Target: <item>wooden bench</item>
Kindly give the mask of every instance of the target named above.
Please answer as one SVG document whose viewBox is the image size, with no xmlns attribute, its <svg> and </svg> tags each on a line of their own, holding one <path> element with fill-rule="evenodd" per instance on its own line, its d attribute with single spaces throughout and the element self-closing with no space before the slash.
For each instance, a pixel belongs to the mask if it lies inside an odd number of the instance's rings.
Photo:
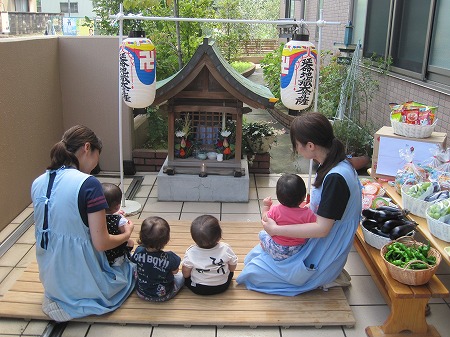
<svg viewBox="0 0 450 337">
<path fill-rule="evenodd" d="M 149 324 L 153 325 L 166 324 L 190 326 L 194 325 L 235 326 L 281 326 L 285 327 L 296 326 L 354 326 L 355 319 L 342 288 L 331 288 L 328 292 L 318 289 L 296 296 L 288 297 L 266 294 L 248 290 L 242 285 L 238 285 L 233 281 L 229 289 L 225 293 L 209 296 L 199 296 L 184 288 L 170 301 L 158 303 L 143 301 L 134 293 L 126 300 L 122 306 L 112 313 L 99 316 L 92 316 L 76 319 L 76 321 L 88 322 L 128 324 Z M 40 310 L 43 299 L 43 287 L 40 282 L 37 264 L 34 260 L 0 300 L 0 317 L 46 320 L 50 319 Z M 231 245 L 239 260 L 235 278 L 242 271 L 245 255 L 259 242 L 257 234 L 261 228 L 261 222 L 249 222 L 244 220 L 240 222 L 221 222 L 223 233 L 223 240 Z M 173 251 L 182 257 L 187 247 L 192 244 L 189 221 L 169 221 L 171 228 L 171 239 L 166 249 Z M 136 241 L 142 220 L 132 219 L 136 226 L 132 238 Z"/>
<path fill-rule="evenodd" d="M 358 228 L 355 238 L 355 246 L 362 259 L 385 300 L 390 307 L 390 313 L 385 323 L 381 326 L 370 326 L 366 328 L 366 334 L 371 337 L 377 337 L 386 336 L 395 337 L 405 336 L 412 337 L 436 337 L 440 335 L 436 329 L 431 325 L 427 324 L 425 316 L 426 306 L 430 298 L 443 298 L 449 296 L 449 292 L 435 274 L 427 284 L 420 286 L 409 286 L 401 283 L 393 279 L 390 275 L 383 261 L 379 250 L 365 243 L 361 228 Z"/>
</svg>

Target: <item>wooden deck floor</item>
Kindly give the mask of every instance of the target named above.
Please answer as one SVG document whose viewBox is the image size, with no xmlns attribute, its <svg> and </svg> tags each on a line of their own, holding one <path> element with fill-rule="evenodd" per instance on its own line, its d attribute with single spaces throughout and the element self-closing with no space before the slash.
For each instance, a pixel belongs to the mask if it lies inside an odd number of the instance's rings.
<svg viewBox="0 0 450 337">
<path fill-rule="evenodd" d="M 356 322 L 342 288 L 332 288 L 327 292 L 317 290 L 293 297 L 286 297 L 264 294 L 248 290 L 234 282 L 225 293 L 211 296 L 201 296 L 193 294 L 189 289 L 185 288 L 171 301 L 160 303 L 150 303 L 139 298 L 133 293 L 117 311 L 106 315 L 85 317 L 77 320 L 84 322 L 113 323 L 125 324 L 129 323 L 158 325 L 169 324 L 189 326 L 194 325 L 241 326 L 312 326 L 335 325 L 353 326 Z M 5 295 L 0 303 L 0 317 L 49 320 L 42 310 L 43 288 L 39 280 L 37 264 L 33 262 Z M 242 269 L 244 257 L 258 242 L 257 234 L 261 227 L 259 222 L 220 222 L 223 229 L 223 241 L 229 243 L 239 258 L 235 278 Z M 171 241 L 165 250 L 171 250 L 182 257 L 187 247 L 193 243 L 189 231 L 190 221 L 171 221 Z M 140 220 L 135 220 L 134 240 L 138 238 Z"/>
</svg>

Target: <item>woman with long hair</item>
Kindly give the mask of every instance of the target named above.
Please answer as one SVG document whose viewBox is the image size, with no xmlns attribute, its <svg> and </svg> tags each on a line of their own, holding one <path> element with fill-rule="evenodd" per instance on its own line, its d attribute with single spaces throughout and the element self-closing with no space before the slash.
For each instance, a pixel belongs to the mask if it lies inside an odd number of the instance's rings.
<svg viewBox="0 0 450 337">
<path fill-rule="evenodd" d="M 334 135 L 332 125 L 325 116 L 319 113 L 306 113 L 294 118 L 289 129 L 293 150 L 304 158 L 313 160 L 319 165 L 311 193 L 310 208 L 317 216 L 316 222 L 286 226 L 278 226 L 272 218 L 262 222 L 265 230 L 270 236 L 277 235 L 298 238 L 310 238 L 298 253 L 282 261 L 274 261 L 257 246 L 248 254 L 244 262 L 244 269 L 237 279 L 237 283 L 243 283 L 250 289 L 263 292 L 290 296 L 321 287 L 326 288 L 342 285 L 349 285 L 350 278 L 343 269 L 360 220 L 362 205 L 361 186 L 356 171 L 346 157 L 343 144 Z"/>
<path fill-rule="evenodd" d="M 132 291 L 134 286 L 134 265 L 127 260 L 119 266 L 110 266 L 104 251 L 117 247 L 128 240 L 135 226 L 131 222 L 125 223 L 123 233 L 116 235 L 110 235 L 107 230 L 105 212 L 108 207 L 100 182 L 89 174 L 98 164 L 102 143 L 92 130 L 84 126 L 78 125 L 66 131 L 61 140 L 54 145 L 50 152 L 51 162 L 45 173 L 33 181 L 31 192 L 34 210 L 36 245 L 36 256 L 39 268 L 39 275 L 45 291 L 42 309 L 54 321 L 66 321 L 76 318 L 92 315 L 100 315 L 114 310 L 119 307 Z"/>
</svg>

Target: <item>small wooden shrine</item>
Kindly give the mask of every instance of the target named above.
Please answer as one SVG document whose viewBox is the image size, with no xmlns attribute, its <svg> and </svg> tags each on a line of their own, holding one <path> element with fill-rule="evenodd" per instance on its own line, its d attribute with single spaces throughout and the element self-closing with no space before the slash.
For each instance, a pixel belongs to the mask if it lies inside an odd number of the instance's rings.
<svg viewBox="0 0 450 337">
<path fill-rule="evenodd" d="M 163 172 L 169 175 L 178 174 L 188 174 L 203 175 L 212 174 L 242 176 L 245 172 L 241 169 L 242 147 L 242 116 L 251 111 L 250 107 L 263 109 L 272 108 L 277 100 L 267 87 L 255 83 L 245 78 L 231 67 L 223 57 L 214 42 L 205 38 L 187 65 L 177 73 L 162 81 L 158 81 L 154 106 L 167 102 L 168 106 L 168 153 L 167 164 L 163 168 Z"/>
</svg>

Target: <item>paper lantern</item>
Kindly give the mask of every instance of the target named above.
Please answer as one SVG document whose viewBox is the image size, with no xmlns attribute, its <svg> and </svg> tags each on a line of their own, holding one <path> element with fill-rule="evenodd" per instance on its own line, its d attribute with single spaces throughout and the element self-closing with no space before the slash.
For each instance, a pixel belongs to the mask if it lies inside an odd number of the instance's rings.
<svg viewBox="0 0 450 337">
<path fill-rule="evenodd" d="M 294 39 L 285 44 L 282 53 L 280 86 L 282 103 L 289 109 L 296 110 L 303 110 L 309 107 L 313 100 L 315 88 L 316 75 L 317 53 L 315 46 L 311 42 L 307 41 L 307 35 L 300 35 L 300 40 L 296 40 L 295 34 Z"/>
<path fill-rule="evenodd" d="M 119 59 L 120 65 L 120 81 L 123 100 L 129 106 L 133 108 L 144 108 L 152 104 L 155 98 L 156 86 L 156 52 L 155 47 L 149 38 L 142 37 L 130 37 L 123 40 L 120 50 L 120 55 Z"/>
</svg>

